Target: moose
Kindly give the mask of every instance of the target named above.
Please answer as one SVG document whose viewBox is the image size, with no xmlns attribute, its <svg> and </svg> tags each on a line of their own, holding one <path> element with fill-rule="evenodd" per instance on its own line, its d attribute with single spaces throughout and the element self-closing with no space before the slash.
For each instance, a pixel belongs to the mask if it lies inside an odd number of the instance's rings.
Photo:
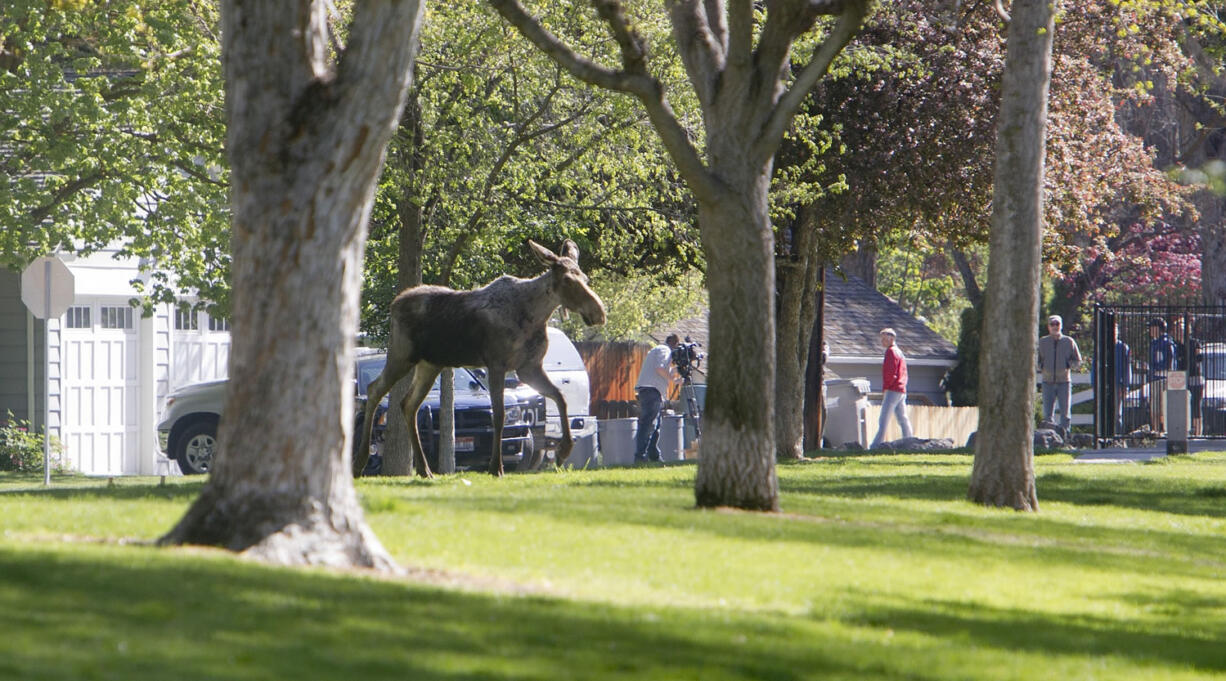
<svg viewBox="0 0 1226 681">
<path fill-rule="evenodd" d="M 369 386 L 359 447 L 352 462 L 355 477 L 360 476 L 369 454 L 373 417 L 381 400 L 401 378 L 413 371 L 410 390 L 400 405 L 410 429 L 410 442 L 416 473 L 422 477 L 433 477 L 425 457 L 415 415 L 443 367 L 487 367 L 494 429 L 489 472 L 500 477 L 504 472 L 501 450 L 505 414 L 503 388 L 507 371 L 514 370 L 519 379 L 556 404 L 563 430 L 556 454 L 557 464 L 565 461 L 573 447 L 567 408 L 562 393 L 551 381 L 541 366 L 547 349 L 546 323 L 558 307 L 579 313 L 588 325 L 603 325 L 607 316 L 602 300 L 588 287 L 588 277 L 579 269 L 579 248 L 569 239 L 564 242 L 560 255 L 528 239 L 533 254 L 549 269 L 532 280 L 503 275 L 478 290 L 460 291 L 433 285 L 414 286 L 399 293 L 390 305 L 390 340 L 384 370 Z"/>
</svg>

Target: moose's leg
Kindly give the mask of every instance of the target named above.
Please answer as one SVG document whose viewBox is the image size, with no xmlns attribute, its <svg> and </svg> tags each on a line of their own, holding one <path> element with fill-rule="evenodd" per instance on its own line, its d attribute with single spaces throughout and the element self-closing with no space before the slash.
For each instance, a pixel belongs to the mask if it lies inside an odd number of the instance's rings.
<svg viewBox="0 0 1226 681">
<path fill-rule="evenodd" d="M 493 427 L 492 448 L 488 469 L 489 473 L 500 477 L 504 475 L 504 468 L 502 458 L 502 441 L 505 417 L 504 394 L 506 369 L 496 369 L 488 366 L 488 384 L 490 388 L 490 397 L 492 409 Z"/>
<path fill-rule="evenodd" d="M 517 374 L 520 380 L 554 402 L 557 407 L 561 424 L 562 436 L 557 449 L 555 461 L 560 465 L 568 458 L 573 448 L 573 442 L 566 404 L 561 392 L 551 381 L 540 365 L 535 366 L 517 368 Z"/>
<path fill-rule="evenodd" d="M 417 412 L 442 368 L 423 361 L 418 363 L 414 372 L 411 387 L 401 403 L 401 407 L 410 435 L 410 442 L 414 464 L 417 475 L 423 478 L 432 478 L 433 476 L 425 456 L 418 425 Z M 432 437 L 432 432 L 428 432 L 426 437 Z"/>
<path fill-rule="evenodd" d="M 355 478 L 360 477 L 369 457 L 374 415 L 380 402 L 397 382 L 412 370 L 413 366 L 404 355 L 398 358 L 389 352 L 386 364 L 380 375 L 369 384 L 367 391 L 367 399 L 364 410 L 364 416 L 359 447 L 353 452 L 353 474 Z"/>
</svg>

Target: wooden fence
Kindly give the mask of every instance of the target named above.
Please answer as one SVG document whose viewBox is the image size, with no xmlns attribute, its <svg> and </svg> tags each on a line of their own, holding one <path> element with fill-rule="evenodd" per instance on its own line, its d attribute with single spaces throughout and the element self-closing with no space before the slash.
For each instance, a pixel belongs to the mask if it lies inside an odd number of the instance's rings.
<svg viewBox="0 0 1226 681">
<path fill-rule="evenodd" d="M 978 421 L 978 407 L 948 407 L 907 405 L 907 413 L 915 437 L 927 439 L 948 438 L 952 440 L 955 447 L 965 446 L 971 433 L 976 432 Z M 869 404 L 865 415 L 867 436 L 871 443 L 876 434 L 880 415 L 880 404 Z M 887 442 L 900 439 L 902 435 L 896 419 L 891 419 L 883 441 Z M 831 443 L 835 448 L 843 443 Z"/>
<path fill-rule="evenodd" d="M 645 357 L 651 349 L 648 345 L 629 342 L 579 342 L 575 344 L 588 372 L 590 388 L 590 413 L 599 419 L 622 418 L 637 416 L 637 405 L 635 387 L 640 370 Z M 673 386 L 667 399 L 674 400 L 679 398 L 679 387 Z"/>
</svg>

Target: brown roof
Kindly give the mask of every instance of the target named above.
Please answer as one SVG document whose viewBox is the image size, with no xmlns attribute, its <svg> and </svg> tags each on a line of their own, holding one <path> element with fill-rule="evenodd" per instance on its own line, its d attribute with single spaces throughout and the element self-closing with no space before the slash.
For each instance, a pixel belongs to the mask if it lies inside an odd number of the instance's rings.
<svg viewBox="0 0 1226 681">
<path fill-rule="evenodd" d="M 956 346 L 932 330 L 919 319 L 858 278 L 850 275 L 845 279 L 837 273 L 831 272 L 827 276 L 824 326 L 826 339 L 832 355 L 878 357 L 881 353 L 879 334 L 882 328 L 891 327 L 896 331 L 898 345 L 910 359 L 956 359 Z"/>
<path fill-rule="evenodd" d="M 879 333 L 882 328 L 891 327 L 897 332 L 897 343 L 909 359 L 956 360 L 956 346 L 936 333 L 916 317 L 858 278 L 850 275 L 845 279 L 839 274 L 832 272 L 827 275 L 827 294 L 825 302 L 825 335 L 832 355 L 843 356 L 880 358 L 881 352 Z M 670 333 L 675 333 L 683 339 L 688 336 L 700 344 L 705 354 L 709 337 L 708 314 L 704 313 L 648 334 L 653 343 L 662 343 Z M 705 381 L 705 364 L 695 373 L 702 374 Z"/>
</svg>

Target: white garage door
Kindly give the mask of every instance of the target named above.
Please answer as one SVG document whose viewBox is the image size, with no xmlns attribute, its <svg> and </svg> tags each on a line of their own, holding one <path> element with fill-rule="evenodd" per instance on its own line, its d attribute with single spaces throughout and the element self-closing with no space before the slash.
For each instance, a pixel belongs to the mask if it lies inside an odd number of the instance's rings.
<svg viewBox="0 0 1226 681">
<path fill-rule="evenodd" d="M 228 373 L 230 338 L 228 321 L 214 318 L 202 311 L 179 309 L 174 314 L 170 377 L 172 390 L 190 384 L 227 378 Z"/>
<path fill-rule="evenodd" d="M 138 360 L 139 341 L 136 312 L 124 302 L 99 302 L 71 307 L 64 317 L 61 364 L 63 398 L 61 402 L 61 435 L 70 465 L 84 473 L 95 475 L 116 475 L 139 468 Z"/>
</svg>

